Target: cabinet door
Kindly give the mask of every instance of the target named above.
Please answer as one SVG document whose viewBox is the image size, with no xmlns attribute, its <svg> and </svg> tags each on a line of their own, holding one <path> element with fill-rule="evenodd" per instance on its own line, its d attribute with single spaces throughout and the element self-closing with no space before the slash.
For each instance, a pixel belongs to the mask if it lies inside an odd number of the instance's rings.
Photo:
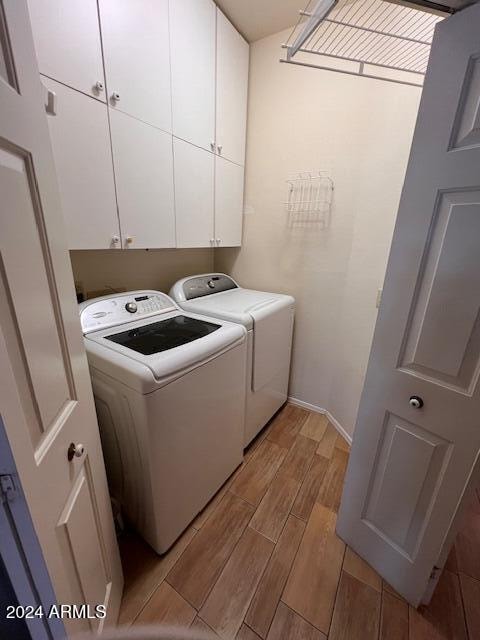
<svg viewBox="0 0 480 640">
<path fill-rule="evenodd" d="M 173 189 L 173 160 L 171 135 L 119 111 L 109 108 L 115 176 L 120 223 L 122 231 L 123 247 L 128 248 L 162 248 L 175 246 L 175 227 Z"/>
<path fill-rule="evenodd" d="M 83 0 L 79 1 L 65 0 L 28 0 L 29 11 L 40 73 L 82 92 L 105 101 L 105 89 L 96 89 L 98 82 L 105 86 L 104 77 L 100 33 L 96 0 Z"/>
<path fill-rule="evenodd" d="M 106 105 L 50 79 L 42 76 L 42 82 L 48 90 L 56 94 L 56 115 L 48 115 L 48 121 L 55 162 L 63 214 L 65 218 L 70 249 L 103 249 L 119 247 L 119 229 L 116 202 L 107 109 Z"/>
<path fill-rule="evenodd" d="M 170 55 L 169 49 L 168 0 L 99 0 L 99 5 L 106 74 L 110 104 L 117 109 L 171 133 Z"/>
<path fill-rule="evenodd" d="M 217 70 L 216 93 L 216 140 L 218 153 L 229 160 L 244 165 L 245 159 L 245 150 L 249 56 L 249 45 L 237 31 L 220 10 L 217 9 Z"/>
<path fill-rule="evenodd" d="M 215 6 L 211 0 L 170 0 L 170 32 L 171 50 L 173 135 L 211 151 L 215 134 L 215 25 L 216 19 Z"/>
<path fill-rule="evenodd" d="M 215 240 L 216 246 L 240 246 L 242 239 L 243 209 L 244 171 L 242 166 L 216 156 L 215 161 Z"/>
<path fill-rule="evenodd" d="M 175 194 L 177 242 L 177 247 L 204 247 L 213 246 L 214 228 L 214 157 L 211 153 L 183 141 L 174 138 Z"/>
</svg>

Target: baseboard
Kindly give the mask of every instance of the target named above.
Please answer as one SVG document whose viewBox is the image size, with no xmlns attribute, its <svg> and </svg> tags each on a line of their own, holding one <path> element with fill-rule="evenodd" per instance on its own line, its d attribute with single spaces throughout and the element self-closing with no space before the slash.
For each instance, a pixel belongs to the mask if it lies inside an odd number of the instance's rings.
<svg viewBox="0 0 480 640">
<path fill-rule="evenodd" d="M 352 437 L 348 433 L 332 414 L 326 409 L 322 407 L 300 400 L 292 396 L 288 396 L 288 401 L 292 404 L 317 413 L 326 415 L 329 421 L 344 439 L 351 445 L 352 441 Z"/>
</svg>

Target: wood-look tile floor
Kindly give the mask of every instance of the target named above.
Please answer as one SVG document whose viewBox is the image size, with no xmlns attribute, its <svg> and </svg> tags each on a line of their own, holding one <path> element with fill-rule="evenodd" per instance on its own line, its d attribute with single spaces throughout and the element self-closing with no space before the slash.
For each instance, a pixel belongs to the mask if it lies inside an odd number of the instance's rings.
<svg viewBox="0 0 480 640">
<path fill-rule="evenodd" d="M 381 579 L 379 575 L 334 534 L 337 515 L 350 448 L 324 417 L 288 404 L 283 408 L 246 451 L 244 462 L 166 555 L 159 557 L 136 534 L 128 533 L 120 540 L 125 577 L 125 589 L 119 620 L 120 625 L 162 625 L 190 627 L 202 637 L 247 640 L 480 640 L 480 500 L 470 509 L 465 526 L 457 540 L 430 606 L 419 611 L 413 609 Z"/>
</svg>

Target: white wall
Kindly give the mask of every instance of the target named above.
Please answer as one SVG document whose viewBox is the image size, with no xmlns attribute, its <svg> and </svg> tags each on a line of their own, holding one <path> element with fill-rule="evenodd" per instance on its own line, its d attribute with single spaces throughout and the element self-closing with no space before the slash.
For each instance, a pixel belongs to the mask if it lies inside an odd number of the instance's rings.
<svg viewBox="0 0 480 640">
<path fill-rule="evenodd" d="M 375 321 L 377 289 L 381 287 L 420 96 L 420 88 L 278 63 L 282 45 L 289 31 L 256 41 L 251 47 L 246 173 L 244 241 L 242 249 L 220 249 L 215 253 L 215 269 L 233 274 L 244 286 L 290 293 L 298 300 L 290 394 L 298 399 L 329 410 L 348 432 L 352 434 Z M 311 227 L 288 228 L 283 204 L 287 194 L 285 180 L 291 172 L 309 169 L 327 169 L 335 183 L 334 207 L 330 229 Z"/>
<path fill-rule="evenodd" d="M 101 291 L 110 288 L 123 290 L 146 289 L 152 289 L 168 292 L 173 283 L 189 274 L 208 272 L 213 270 L 213 249 L 166 249 L 162 250 L 99 250 L 71 251 L 70 253 L 75 280 L 82 283 L 85 292 Z"/>
</svg>

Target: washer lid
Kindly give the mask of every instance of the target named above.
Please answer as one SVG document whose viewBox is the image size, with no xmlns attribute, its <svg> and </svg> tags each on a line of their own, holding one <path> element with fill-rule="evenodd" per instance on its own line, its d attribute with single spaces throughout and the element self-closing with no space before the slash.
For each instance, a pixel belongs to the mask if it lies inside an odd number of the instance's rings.
<svg viewBox="0 0 480 640">
<path fill-rule="evenodd" d="M 183 315 L 175 315 L 175 316 L 123 331 L 115 333 L 104 338 L 108 340 L 144 355 L 151 355 L 184 345 L 206 336 L 221 328 L 219 324 Z"/>
<path fill-rule="evenodd" d="M 92 332 L 85 336 L 85 344 L 91 366 L 121 381 L 142 393 L 149 393 L 177 378 L 244 340 L 246 335 L 245 329 L 238 325 L 197 315 L 177 310 L 141 320 Z M 148 335 L 149 339 L 143 341 L 142 335 Z"/>
</svg>

